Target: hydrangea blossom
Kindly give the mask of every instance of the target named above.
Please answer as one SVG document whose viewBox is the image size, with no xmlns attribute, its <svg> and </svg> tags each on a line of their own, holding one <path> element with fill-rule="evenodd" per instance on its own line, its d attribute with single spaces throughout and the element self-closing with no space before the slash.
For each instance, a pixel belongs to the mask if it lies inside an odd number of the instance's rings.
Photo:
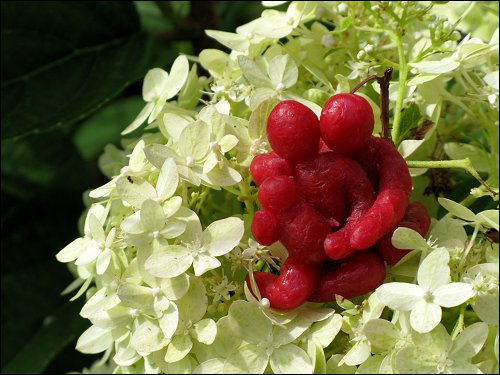
<svg viewBox="0 0 500 375">
<path fill-rule="evenodd" d="M 272 7 L 288 2 L 263 2 L 266 8 L 258 18 L 237 28 L 234 33 L 208 30 L 206 34 L 231 50 L 205 49 L 197 57 L 179 56 L 168 71 L 153 67 L 143 81 L 144 108 L 125 130 L 121 146 L 107 146 L 98 163 L 109 182 L 88 192 L 86 212 L 82 215 L 81 236 L 59 251 L 56 259 L 69 265 L 76 279 L 64 293 L 77 291 L 73 299 L 85 295 L 86 303 L 79 314 L 93 323 L 77 341 L 77 349 L 85 353 L 104 353 L 99 362 L 82 372 L 103 371 L 118 373 L 335 373 L 498 372 L 498 244 L 492 236 L 498 229 L 498 6 L 491 3 L 446 4 L 413 2 L 290 2 L 284 12 Z M 288 255 L 282 245 L 262 246 L 251 237 L 250 224 L 257 207 L 256 190 L 248 169 L 253 156 L 271 151 L 265 130 L 269 113 L 281 99 L 298 100 L 319 115 L 324 102 L 335 93 L 348 92 L 368 75 L 381 75 L 389 66 L 395 68 L 389 95 L 393 140 L 411 168 L 414 189 L 412 199 L 424 202 L 434 219 L 426 237 L 406 227 L 394 230 L 393 246 L 411 251 L 397 264 L 388 268 L 387 282 L 375 292 L 349 301 L 341 298 L 326 304 L 307 303 L 290 311 L 274 310 L 256 287 L 251 271 L 277 271 Z M 449 166 L 468 170 L 479 180 L 462 202 L 426 194 L 444 191 L 436 167 Z M 369 100 L 375 115 L 375 134 L 380 132 L 377 85 L 366 85 L 357 92 Z M 419 134 L 419 122 L 425 118 L 435 123 L 425 135 Z M 488 204 L 481 210 L 471 205 L 479 197 Z M 468 16 L 477 14 L 481 17 L 481 27 Z M 209 73 L 208 77 L 198 76 L 199 66 Z M 448 20 L 441 16 L 445 10 L 456 18 Z M 476 131 L 473 144 L 468 136 Z M 432 161 L 446 156 L 452 160 Z"/>
</svg>

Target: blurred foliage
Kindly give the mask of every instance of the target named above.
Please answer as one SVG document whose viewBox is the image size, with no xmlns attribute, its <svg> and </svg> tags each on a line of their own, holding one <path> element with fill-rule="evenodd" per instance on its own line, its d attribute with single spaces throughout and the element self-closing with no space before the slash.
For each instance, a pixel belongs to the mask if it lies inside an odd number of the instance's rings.
<svg viewBox="0 0 500 375">
<path fill-rule="evenodd" d="M 59 294 L 74 279 L 66 266 L 55 261 L 55 253 L 78 236 L 77 222 L 83 209 L 82 192 L 100 185 L 107 181 L 97 169 L 97 158 L 107 143 L 119 145 L 120 133 L 135 117 L 143 105 L 141 94 L 142 79 L 147 71 L 154 67 L 167 68 L 179 53 L 196 55 L 204 48 L 221 47 L 204 34 L 205 28 L 232 31 L 238 26 L 259 16 L 263 8 L 259 1 L 109 1 L 105 2 L 23 1 L 1 1 L 1 8 L 1 177 L 1 242 L 2 301 L 1 364 L 2 373 L 59 373 L 80 370 L 93 362 L 94 356 L 80 354 L 74 349 L 76 340 L 89 324 L 77 315 L 84 301 L 68 302 L 68 297 Z"/>
</svg>

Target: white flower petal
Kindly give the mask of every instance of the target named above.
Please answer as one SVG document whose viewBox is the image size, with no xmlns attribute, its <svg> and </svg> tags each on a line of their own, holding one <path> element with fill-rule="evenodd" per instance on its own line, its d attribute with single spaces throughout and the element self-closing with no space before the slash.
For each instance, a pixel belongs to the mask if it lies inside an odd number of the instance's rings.
<svg viewBox="0 0 500 375">
<path fill-rule="evenodd" d="M 452 307 L 457 306 L 463 303 L 473 296 L 473 290 L 471 285 L 464 283 L 455 282 L 440 287 L 433 291 L 434 301 L 437 304 L 444 307 Z"/>
<path fill-rule="evenodd" d="M 449 259 L 449 254 L 447 250 L 443 248 L 438 248 L 430 253 L 423 261 L 418 269 L 417 278 L 419 286 L 425 290 L 432 291 L 440 287 L 449 283 L 450 279 L 450 270 L 448 265 Z"/>
<path fill-rule="evenodd" d="M 195 276 L 199 276 L 203 275 L 206 271 L 211 270 L 217 268 L 221 265 L 220 261 L 216 259 L 216 258 L 209 255 L 203 254 L 198 254 L 198 255 L 194 257 L 193 263 L 193 267 L 195 272 Z"/>
<path fill-rule="evenodd" d="M 171 278 L 182 274 L 190 267 L 193 261 L 193 258 L 190 254 L 188 249 L 182 246 L 173 245 L 168 247 L 163 251 L 152 254 L 145 262 L 145 269 L 152 275 L 163 278 Z"/>
<path fill-rule="evenodd" d="M 173 158 L 166 159 L 161 168 L 156 187 L 156 191 L 161 202 L 171 197 L 175 192 L 178 186 L 179 182 L 179 178 L 176 164 Z"/>
<path fill-rule="evenodd" d="M 425 333 L 429 332 L 435 328 L 439 323 L 441 319 L 442 313 L 441 307 L 439 305 L 421 300 L 415 306 L 412 310 L 410 316 L 410 324 L 414 330 L 420 333 Z"/>
<path fill-rule="evenodd" d="M 234 217 L 230 217 L 228 218 L 216 221 L 209 225 L 202 234 L 202 244 L 206 247 L 208 252 L 213 256 L 217 256 L 224 255 L 238 245 L 244 233 L 244 224 L 241 219 Z"/>
<path fill-rule="evenodd" d="M 377 297 L 379 298 L 380 302 L 394 310 L 403 311 L 408 311 L 414 308 L 417 303 L 423 299 L 424 291 L 417 285 L 405 283 L 395 282 L 381 285 L 376 291 Z"/>
<path fill-rule="evenodd" d="M 293 344 L 288 344 L 275 349 L 272 353 L 269 360 L 271 368 L 275 374 L 285 373 L 286 374 L 311 374 L 313 370 L 311 360 L 305 351 Z"/>
</svg>

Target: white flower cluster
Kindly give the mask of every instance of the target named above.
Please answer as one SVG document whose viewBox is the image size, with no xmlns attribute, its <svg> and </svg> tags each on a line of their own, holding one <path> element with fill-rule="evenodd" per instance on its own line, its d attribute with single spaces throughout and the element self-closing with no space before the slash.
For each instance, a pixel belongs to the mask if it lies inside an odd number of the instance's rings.
<svg viewBox="0 0 500 375">
<path fill-rule="evenodd" d="M 140 137 L 123 139 L 123 150 L 108 145 L 98 163 L 110 181 L 89 193 L 89 207 L 83 217 L 82 235 L 56 254 L 59 261 L 69 263 L 77 278 L 65 292 L 78 291 L 72 299 L 85 295 L 86 302 L 80 314 L 93 324 L 78 340 L 77 349 L 85 353 L 104 353 L 102 360 L 83 372 L 148 373 L 498 373 L 498 208 L 475 213 L 464 206 L 478 198 L 498 201 L 498 83 L 498 28 L 490 30 L 488 42 L 469 34 L 460 41 L 455 26 L 432 14 L 440 6 L 415 2 L 291 2 L 286 13 L 270 8 L 284 2 L 267 2 L 261 17 L 236 29 L 236 33 L 207 30 L 207 34 L 232 51 L 206 49 L 197 57 L 178 56 L 169 72 L 156 68 L 147 73 L 143 86 L 144 108 L 122 134 L 127 135 L 148 123 Z M 442 198 L 438 201 L 450 214 L 434 222 L 426 239 L 407 227 L 395 230 L 393 246 L 412 251 L 391 268 L 385 284 L 357 302 L 340 299 L 325 306 L 309 303 L 289 312 L 271 310 L 268 300 L 250 292 L 245 281 L 250 270 L 276 270 L 287 255 L 279 244 L 266 248 L 252 240 L 249 228 L 256 207 L 256 191 L 248 169 L 253 156 L 270 151 L 265 128 L 270 111 L 280 100 L 291 99 L 303 103 L 319 115 L 324 102 L 335 92 L 347 92 L 368 74 L 379 74 L 391 65 L 397 73 L 391 84 L 390 104 L 393 109 L 393 140 L 405 158 L 428 157 L 448 133 L 461 134 L 476 125 L 481 143 L 469 144 L 464 140 L 445 143 L 444 150 L 451 159 L 468 158 L 476 170 L 486 177 L 489 188 L 475 187 L 464 205 Z M 422 137 L 410 137 L 409 121 L 401 114 L 408 103 L 416 103 L 420 113 L 436 125 Z M 425 202 L 433 216 L 437 216 L 438 202 L 423 194 L 426 170 L 414 170 L 414 198 Z M 371 102 L 376 118 L 376 134 L 381 130 L 376 94 L 369 85 L 358 92 Z M 210 77 L 198 77 L 197 63 L 210 73 Z M 476 3 L 463 3 L 468 14 Z M 497 232 L 496 242 L 487 235 Z M 463 227 L 473 228 L 468 235 Z"/>
</svg>

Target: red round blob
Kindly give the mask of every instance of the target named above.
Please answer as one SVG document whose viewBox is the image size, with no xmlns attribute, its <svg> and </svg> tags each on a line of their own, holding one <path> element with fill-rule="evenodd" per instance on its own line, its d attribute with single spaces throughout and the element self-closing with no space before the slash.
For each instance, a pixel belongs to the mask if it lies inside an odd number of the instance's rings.
<svg viewBox="0 0 500 375">
<path fill-rule="evenodd" d="M 289 256 L 281 267 L 279 276 L 262 272 L 255 272 L 254 277 L 262 297 L 269 298 L 271 308 L 286 310 L 297 307 L 304 303 L 309 297 L 315 288 L 321 275 L 322 264 L 308 265 Z"/>
<path fill-rule="evenodd" d="M 328 302 L 336 300 L 336 294 L 348 299 L 362 295 L 374 290 L 383 283 L 386 275 L 386 270 L 382 259 L 372 250 L 367 251 L 356 252 L 350 257 L 334 263 L 332 270 L 327 270 L 320 279 L 315 290 L 309 298 L 309 301 L 316 302 Z"/>
<path fill-rule="evenodd" d="M 251 226 L 251 230 L 254 237 L 257 242 L 263 245 L 268 246 L 279 240 L 279 231 L 278 226 L 279 220 L 278 216 L 274 213 L 270 211 L 266 210 L 261 210 L 256 212 L 253 218 Z"/>
<path fill-rule="evenodd" d="M 250 167 L 250 171 L 253 179 L 256 185 L 258 186 L 263 183 L 265 179 L 272 176 L 287 175 L 287 176 L 292 175 L 292 170 L 288 162 L 284 159 L 280 157 L 274 152 L 271 152 L 267 154 L 261 154 L 254 157 L 251 163 Z"/>
<path fill-rule="evenodd" d="M 278 212 L 286 209 L 292 206 L 295 202 L 297 198 L 295 183 L 292 177 L 286 176 L 273 176 L 267 178 L 261 185 L 258 192 L 258 198 L 263 208 L 269 210 Z"/>
<path fill-rule="evenodd" d="M 351 94 L 338 94 L 331 97 L 324 105 L 320 118 L 320 127 L 321 137 L 327 146 L 333 150 L 343 154 L 351 154 L 361 149 L 366 143 L 372 134 L 374 127 L 374 117 L 372 109 L 368 101 L 359 95 Z"/>
<path fill-rule="evenodd" d="M 294 163 L 315 156 L 318 151 L 318 146 L 320 137 L 319 120 L 313 111 L 306 106 L 296 101 L 290 100 L 285 100 L 276 105 L 269 115 L 267 126 L 267 133 L 268 139 L 272 148 L 279 156 L 288 160 Z"/>
</svg>

